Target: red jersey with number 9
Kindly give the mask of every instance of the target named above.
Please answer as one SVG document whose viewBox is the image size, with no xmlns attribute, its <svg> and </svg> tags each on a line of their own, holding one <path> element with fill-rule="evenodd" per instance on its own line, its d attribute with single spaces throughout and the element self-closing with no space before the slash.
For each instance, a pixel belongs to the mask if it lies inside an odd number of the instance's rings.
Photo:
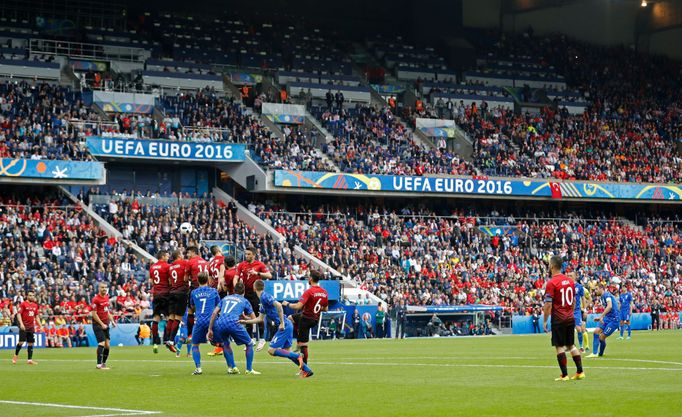
<svg viewBox="0 0 682 417">
<path fill-rule="evenodd" d="M 169 269 L 170 265 L 164 261 L 158 261 L 150 267 L 150 279 L 152 282 L 152 294 L 157 295 L 167 294 L 170 290 L 170 284 L 168 274 Z"/>
<path fill-rule="evenodd" d="M 170 292 L 175 293 L 181 293 L 189 291 L 189 286 L 185 279 L 186 271 L 189 267 L 185 260 L 179 259 L 170 264 L 169 270 Z"/>
<path fill-rule="evenodd" d="M 326 290 L 319 286 L 310 286 L 303 294 L 299 300 L 299 302 L 303 304 L 302 316 L 315 320 L 319 320 L 320 314 L 322 311 L 326 311 L 326 307 L 328 306 L 328 294 Z"/>
<path fill-rule="evenodd" d="M 552 311 L 551 313 L 552 323 L 570 324 L 575 322 L 574 316 L 575 302 L 575 282 L 569 277 L 562 274 L 555 274 L 547 284 L 545 290 L 545 302 L 552 302 Z"/>
</svg>

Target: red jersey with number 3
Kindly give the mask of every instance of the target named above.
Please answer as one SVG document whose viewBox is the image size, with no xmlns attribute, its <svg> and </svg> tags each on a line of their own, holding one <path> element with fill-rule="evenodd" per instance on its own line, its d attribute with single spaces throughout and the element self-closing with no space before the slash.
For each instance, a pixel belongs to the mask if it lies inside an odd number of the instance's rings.
<svg viewBox="0 0 682 417">
<path fill-rule="evenodd" d="M 98 294 L 92 299 L 92 308 L 100 319 L 105 325 L 109 325 L 109 297 L 105 296 L 103 297 Z"/>
<path fill-rule="evenodd" d="M 303 305 L 302 316 L 315 320 L 319 320 L 320 312 L 325 311 L 328 304 L 328 294 L 326 290 L 319 286 L 310 286 L 303 294 L 299 300 Z"/>
<path fill-rule="evenodd" d="M 574 316 L 575 290 L 575 282 L 569 277 L 562 274 L 555 274 L 546 285 L 545 292 L 545 302 L 552 302 L 552 311 L 551 313 L 552 323 L 570 324 L 575 322 Z"/>
<path fill-rule="evenodd" d="M 21 315 L 22 322 L 27 332 L 34 332 L 36 319 L 38 317 L 39 307 L 36 303 L 33 303 L 28 301 L 24 301 L 20 304 L 19 311 Z"/>
<path fill-rule="evenodd" d="M 170 290 L 170 285 L 169 278 L 168 274 L 170 265 L 164 261 L 158 261 L 150 267 L 150 279 L 152 282 L 152 294 L 157 295 L 167 294 Z"/>
<path fill-rule="evenodd" d="M 170 284 L 170 292 L 176 293 L 189 292 L 189 287 L 188 282 L 185 281 L 186 270 L 187 270 L 189 266 L 186 261 L 182 259 L 178 259 L 172 263 L 169 267 L 168 271 Z"/>
<path fill-rule="evenodd" d="M 187 263 L 191 276 L 191 288 L 199 288 L 198 277 L 199 273 L 204 272 L 209 272 L 209 266 L 208 262 L 198 255 L 196 255 L 188 260 Z"/>
</svg>

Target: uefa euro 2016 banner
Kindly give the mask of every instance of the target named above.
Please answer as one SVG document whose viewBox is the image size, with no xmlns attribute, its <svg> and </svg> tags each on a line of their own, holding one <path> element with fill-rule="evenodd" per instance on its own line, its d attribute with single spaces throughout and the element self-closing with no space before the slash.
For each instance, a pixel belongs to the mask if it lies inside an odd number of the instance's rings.
<svg viewBox="0 0 682 417">
<path fill-rule="evenodd" d="M 265 280 L 265 291 L 272 295 L 277 301 L 297 301 L 302 295 L 310 286 L 307 281 L 299 280 Z M 340 300 L 340 282 L 332 280 L 321 280 L 318 284 L 328 292 L 328 300 L 333 301 Z"/>
<path fill-rule="evenodd" d="M 547 179 L 517 179 L 495 178 L 398 176 L 301 171 L 275 170 L 274 186 L 286 188 L 307 188 L 325 190 L 335 190 L 385 192 L 402 192 L 447 195 L 516 196 L 534 198 L 632 200 L 675 201 L 679 202 L 682 198 L 682 186 L 675 184 L 639 184 L 567 181 L 557 182 Z"/>
<path fill-rule="evenodd" d="M 104 167 L 102 163 L 85 161 L 55 160 L 12 159 L 9 158 L 0 158 L 0 178 L 36 178 L 59 181 L 78 180 L 78 181 L 85 180 L 89 181 L 102 179 L 104 176 Z"/>
<path fill-rule="evenodd" d="M 305 123 L 305 106 L 299 105 L 276 103 L 262 103 L 262 114 L 272 119 L 275 123 L 290 124 L 301 124 Z"/>
<path fill-rule="evenodd" d="M 108 138 L 92 136 L 86 139 L 87 148 L 92 155 L 117 158 L 134 158 L 164 160 L 209 161 L 220 162 L 240 162 L 245 160 L 245 152 L 246 148 L 244 144 L 229 144 L 209 142 L 193 142 L 158 140 L 150 140 L 115 138 Z"/>
<path fill-rule="evenodd" d="M 416 118 L 416 128 L 418 129 L 430 137 L 445 137 L 450 138 L 454 137 L 455 128 L 454 130 L 455 123 L 454 120 L 440 119 Z"/>
</svg>

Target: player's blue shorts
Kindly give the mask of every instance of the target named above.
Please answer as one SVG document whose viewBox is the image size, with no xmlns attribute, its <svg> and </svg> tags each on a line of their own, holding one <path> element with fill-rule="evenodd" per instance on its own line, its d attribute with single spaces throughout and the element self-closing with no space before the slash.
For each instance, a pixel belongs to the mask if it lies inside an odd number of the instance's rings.
<svg viewBox="0 0 682 417">
<path fill-rule="evenodd" d="M 207 343 L 208 322 L 196 322 L 193 330 L 192 339 L 192 343 L 195 344 Z"/>
<path fill-rule="evenodd" d="M 615 331 L 619 329 L 619 321 L 615 320 L 612 320 L 608 321 L 603 321 L 598 324 L 598 328 L 602 329 L 603 332 L 607 337 L 614 333 Z"/>
<path fill-rule="evenodd" d="M 287 349 L 292 346 L 293 340 L 293 325 L 289 319 L 285 319 L 285 329 L 283 330 L 278 329 L 276 333 L 269 344 L 270 348 L 279 349 Z"/>
<path fill-rule="evenodd" d="M 630 311 L 628 310 L 624 311 L 621 311 L 620 314 L 620 320 L 623 321 L 630 321 Z"/>
<path fill-rule="evenodd" d="M 582 326 L 583 322 L 582 317 L 582 311 L 579 310 L 574 312 L 574 316 L 575 326 Z"/>
<path fill-rule="evenodd" d="M 222 341 L 222 343 L 228 343 L 230 336 L 237 345 L 245 345 L 251 343 L 251 339 L 248 333 L 245 328 L 241 325 L 237 324 L 227 324 L 222 326 L 217 326 L 214 332 L 217 336 L 214 341 Z"/>
</svg>

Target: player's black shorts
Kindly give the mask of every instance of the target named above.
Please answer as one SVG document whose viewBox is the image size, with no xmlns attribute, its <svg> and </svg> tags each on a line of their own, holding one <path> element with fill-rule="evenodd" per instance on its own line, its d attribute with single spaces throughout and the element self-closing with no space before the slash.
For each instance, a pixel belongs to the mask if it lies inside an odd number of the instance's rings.
<svg viewBox="0 0 682 417">
<path fill-rule="evenodd" d="M 35 335 L 33 330 L 25 331 L 20 329 L 19 334 L 19 342 L 21 343 L 26 342 L 31 343 L 35 343 Z"/>
<path fill-rule="evenodd" d="M 95 323 L 93 323 L 93 331 L 97 341 L 97 343 L 101 343 L 107 341 L 105 340 L 110 340 L 110 331 L 108 326 L 106 329 L 102 329 L 102 328 L 99 324 Z"/>
<path fill-rule="evenodd" d="M 296 330 L 296 338 L 298 343 L 306 343 L 309 341 L 309 337 L 311 329 L 316 329 L 318 325 L 318 321 L 308 317 L 303 316 L 301 312 L 296 314 L 292 315 L 294 321 L 294 325 Z"/>
<path fill-rule="evenodd" d="M 153 300 L 153 316 L 160 316 L 162 315 L 167 316 L 169 313 L 170 293 L 165 293 L 167 294 L 162 294 L 154 295 Z"/>
<path fill-rule="evenodd" d="M 551 331 L 552 335 L 552 346 L 558 347 L 563 346 L 570 346 L 574 345 L 574 336 L 575 322 L 569 322 L 567 323 L 552 323 L 552 327 Z"/>
<path fill-rule="evenodd" d="M 179 293 L 169 293 L 169 304 L 168 309 L 169 313 L 174 315 L 183 316 L 187 310 L 188 300 L 188 295 L 184 292 Z"/>
<path fill-rule="evenodd" d="M 253 310 L 256 315 L 257 316 L 260 310 L 260 300 L 256 293 L 254 292 L 247 292 L 244 297 L 248 300 L 251 305 Z"/>
</svg>

